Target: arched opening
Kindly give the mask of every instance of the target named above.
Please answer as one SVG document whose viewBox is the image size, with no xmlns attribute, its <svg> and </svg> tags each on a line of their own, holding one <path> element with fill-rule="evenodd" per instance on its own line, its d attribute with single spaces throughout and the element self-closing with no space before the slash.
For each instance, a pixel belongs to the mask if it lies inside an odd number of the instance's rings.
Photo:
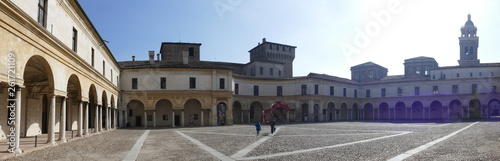
<svg viewBox="0 0 500 161">
<path fill-rule="evenodd" d="M 490 112 L 489 111 L 490 116 L 500 116 L 500 101 L 497 99 L 491 99 L 488 104 L 488 108 Z"/>
<path fill-rule="evenodd" d="M 360 111 L 357 104 L 355 102 L 353 105 L 353 111 L 351 115 L 352 115 L 354 121 L 355 120 L 359 120 L 360 118 L 360 113 L 359 115 Z"/>
<path fill-rule="evenodd" d="M 51 67 L 48 63 L 43 57 L 39 56 L 33 56 L 28 60 L 24 69 L 23 78 L 25 87 L 22 91 L 22 96 L 25 98 L 22 98 L 23 103 L 21 105 L 21 126 L 20 124 L 21 132 L 21 137 L 28 136 L 34 136 L 43 133 L 48 133 L 49 126 L 50 106 L 52 103 L 57 104 L 53 102 L 51 97 L 54 92 L 54 81 Z M 55 132 L 58 128 L 54 127 Z M 56 105 L 56 111 L 58 109 Z M 8 111 L 5 113 L 9 113 Z"/>
<path fill-rule="evenodd" d="M 101 109 L 100 119 L 102 119 L 101 123 L 101 127 L 104 129 L 108 129 L 108 118 L 107 120 L 108 116 L 108 112 L 107 112 L 109 108 L 108 108 L 109 106 L 107 96 L 107 94 L 104 90 L 102 93 L 102 105 L 100 111 Z"/>
<path fill-rule="evenodd" d="M 319 121 L 319 105 L 318 104 L 314 104 L 313 108 L 314 112 L 313 110 L 314 114 L 314 121 L 317 122 Z"/>
<path fill-rule="evenodd" d="M 227 105 L 225 103 L 221 102 L 217 105 L 217 118 L 218 122 L 217 120 L 217 125 L 226 125 L 226 115 Z"/>
<path fill-rule="evenodd" d="M 80 101 L 79 98 L 81 98 L 81 89 L 80 82 L 77 76 L 75 75 L 71 75 L 68 81 L 67 86 L 67 101 L 66 99 L 67 108 L 66 112 L 67 112 L 66 122 L 66 126 L 65 129 L 68 130 L 77 130 L 78 128 L 79 105 Z"/>
<path fill-rule="evenodd" d="M 235 124 L 239 124 L 243 123 L 243 114 L 241 106 L 241 103 L 239 101 L 235 101 L 233 104 L 233 123 Z"/>
<path fill-rule="evenodd" d="M 114 95 L 111 95 L 110 102 L 110 110 L 111 114 L 110 112 L 111 117 L 110 120 L 111 120 L 110 124 L 111 128 L 115 128 L 116 127 L 115 122 L 116 117 L 115 114 L 116 114 L 115 111 L 116 111 L 115 106 Z"/>
<path fill-rule="evenodd" d="M 424 114 L 423 110 L 423 106 L 421 102 L 419 101 L 415 101 L 414 103 L 413 101 L 412 107 L 411 118 L 414 119 L 424 119 L 423 114 Z"/>
<path fill-rule="evenodd" d="M 263 105 L 259 102 L 253 102 L 250 107 L 250 122 L 262 121 L 261 118 L 262 113 L 263 109 Z"/>
<path fill-rule="evenodd" d="M 307 122 L 309 118 L 308 119 L 309 115 L 308 117 L 309 108 L 309 105 L 307 103 L 303 103 L 301 107 L 302 107 L 302 120 L 303 122 Z"/>
<path fill-rule="evenodd" d="M 475 99 L 474 99 L 470 101 L 469 104 L 468 113 L 469 111 L 469 118 L 473 119 L 477 119 L 481 118 L 481 105 L 479 100 Z"/>
<path fill-rule="evenodd" d="M 154 119 L 156 120 L 156 125 L 159 126 L 172 126 L 172 122 L 174 118 L 174 116 L 172 116 L 173 105 L 172 104 L 169 100 L 165 99 L 162 99 L 158 101 L 155 106 L 155 113 L 156 115 Z"/>
<path fill-rule="evenodd" d="M 364 110 L 364 119 L 367 120 L 372 120 L 374 116 L 373 115 L 373 105 L 371 103 L 367 103 L 366 105 L 365 103 Z"/>
<path fill-rule="evenodd" d="M 380 102 L 379 109 L 379 116 L 380 118 L 378 119 L 390 119 L 390 115 L 389 108 L 388 104 L 386 102 L 382 102 L 381 104 Z"/>
<path fill-rule="evenodd" d="M 144 105 L 141 101 L 137 100 L 132 100 L 127 104 L 128 114 L 127 119 L 130 124 L 130 126 L 135 127 L 139 127 L 144 126 L 143 116 L 144 114 L 144 109 L 145 109 Z"/>
<path fill-rule="evenodd" d="M 438 101 L 433 101 L 430 106 L 430 118 L 433 119 L 442 119 L 443 113 L 443 109 L 442 104 Z"/>
<path fill-rule="evenodd" d="M 88 124 L 88 128 L 93 128 L 88 130 L 91 130 L 96 128 L 95 125 L 96 112 L 97 102 L 97 94 L 96 87 L 92 84 L 89 89 L 89 95 L 88 112 L 88 116 L 87 120 Z"/>
<path fill-rule="evenodd" d="M 398 119 L 404 119 L 408 118 L 406 116 L 406 108 L 404 103 L 402 102 L 398 102 L 397 104 L 396 102 L 395 111 L 395 118 Z"/>
<path fill-rule="evenodd" d="M 348 112 L 347 105 L 346 103 L 342 103 L 341 106 L 340 110 L 340 114 L 338 115 L 340 115 L 340 119 L 343 120 L 347 120 L 348 118 L 347 114 Z"/>
<path fill-rule="evenodd" d="M 449 110 L 449 118 L 452 119 L 462 119 L 463 109 L 461 102 L 458 100 L 454 100 L 450 102 L 448 110 Z"/>
<path fill-rule="evenodd" d="M 184 125 L 190 125 L 192 126 L 197 125 L 201 125 L 201 111 L 202 107 L 200 102 L 196 99 L 190 99 L 184 104 L 184 108 L 185 118 L 187 118 L 188 119 L 184 119 Z M 218 104 L 217 107 L 219 110 L 219 105 L 221 104 Z M 219 114 L 218 117 L 219 119 Z"/>
<path fill-rule="evenodd" d="M 329 102 L 327 106 L 328 110 L 328 120 L 330 121 L 334 121 L 335 119 L 334 120 L 335 105 L 333 102 Z"/>
</svg>

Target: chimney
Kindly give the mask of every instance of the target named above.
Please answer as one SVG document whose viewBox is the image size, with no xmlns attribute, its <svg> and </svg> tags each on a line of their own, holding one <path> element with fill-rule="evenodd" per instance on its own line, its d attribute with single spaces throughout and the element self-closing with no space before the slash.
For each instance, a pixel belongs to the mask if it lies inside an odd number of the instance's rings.
<svg viewBox="0 0 500 161">
<path fill-rule="evenodd" d="M 188 53 L 189 55 L 188 51 L 182 51 L 183 64 L 188 64 Z"/>
<path fill-rule="evenodd" d="M 160 61 L 160 53 L 158 53 L 157 56 L 157 60 Z"/>
<path fill-rule="evenodd" d="M 135 56 L 132 56 L 132 61 L 135 61 Z"/>
<path fill-rule="evenodd" d="M 149 60 L 150 64 L 154 64 L 154 50 L 150 50 L 152 51 L 149 51 Z"/>
<path fill-rule="evenodd" d="M 266 38 L 264 38 L 262 40 L 264 44 L 266 42 Z"/>
</svg>

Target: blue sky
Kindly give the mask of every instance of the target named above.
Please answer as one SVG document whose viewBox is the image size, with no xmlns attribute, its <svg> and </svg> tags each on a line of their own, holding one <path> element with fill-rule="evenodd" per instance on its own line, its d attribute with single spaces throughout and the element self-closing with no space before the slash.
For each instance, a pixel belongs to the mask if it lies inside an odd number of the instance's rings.
<svg viewBox="0 0 500 161">
<path fill-rule="evenodd" d="M 440 66 L 449 66 L 458 65 L 459 53 L 458 37 L 460 36 L 460 27 L 466 23 L 468 13 L 472 14 L 472 20 L 478 28 L 479 43 L 478 56 L 482 63 L 500 62 L 500 46 L 497 40 L 500 36 L 499 6 L 500 2 L 492 0 L 379 0 L 317 0 L 313 1 L 297 0 L 276 0 L 272 1 L 256 0 L 149 0 L 140 2 L 127 0 L 79 0 L 80 3 L 103 39 L 109 41 L 108 46 L 118 61 L 128 61 L 134 54 L 138 60 L 146 60 L 148 50 L 159 52 L 161 42 L 182 42 L 201 43 L 201 60 L 246 63 L 250 60 L 248 51 L 264 38 L 268 41 L 297 46 L 294 64 L 294 76 L 303 76 L 311 72 L 327 74 L 346 78 L 350 78 L 350 67 L 369 61 L 379 64 L 389 69 L 389 75 L 403 75 L 403 63 L 405 59 L 421 56 L 435 57 Z"/>
</svg>

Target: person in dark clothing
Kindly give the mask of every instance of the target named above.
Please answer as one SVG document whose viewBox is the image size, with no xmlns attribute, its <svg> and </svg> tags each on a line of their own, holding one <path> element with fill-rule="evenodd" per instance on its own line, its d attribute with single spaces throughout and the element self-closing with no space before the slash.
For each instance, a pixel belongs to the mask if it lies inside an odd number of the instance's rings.
<svg viewBox="0 0 500 161">
<path fill-rule="evenodd" d="M 257 123 L 255 125 L 257 133 L 257 135 L 258 137 L 261 129 L 261 126 L 258 120 Z"/>
<path fill-rule="evenodd" d="M 272 119 L 269 123 L 271 127 L 271 134 L 274 134 L 275 128 L 276 130 L 275 125 L 275 121 L 273 120 Z"/>
</svg>

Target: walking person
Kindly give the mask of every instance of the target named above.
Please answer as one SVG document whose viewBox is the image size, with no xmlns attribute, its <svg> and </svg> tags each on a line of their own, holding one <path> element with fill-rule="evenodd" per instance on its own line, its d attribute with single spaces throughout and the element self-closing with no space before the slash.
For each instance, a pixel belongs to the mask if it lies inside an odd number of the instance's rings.
<svg viewBox="0 0 500 161">
<path fill-rule="evenodd" d="M 273 120 L 272 119 L 269 123 L 271 127 L 271 134 L 274 134 L 275 128 L 276 130 L 275 125 L 275 121 Z"/>
<path fill-rule="evenodd" d="M 256 124 L 255 124 L 257 135 L 258 137 L 261 129 L 261 126 L 258 120 Z"/>
</svg>

